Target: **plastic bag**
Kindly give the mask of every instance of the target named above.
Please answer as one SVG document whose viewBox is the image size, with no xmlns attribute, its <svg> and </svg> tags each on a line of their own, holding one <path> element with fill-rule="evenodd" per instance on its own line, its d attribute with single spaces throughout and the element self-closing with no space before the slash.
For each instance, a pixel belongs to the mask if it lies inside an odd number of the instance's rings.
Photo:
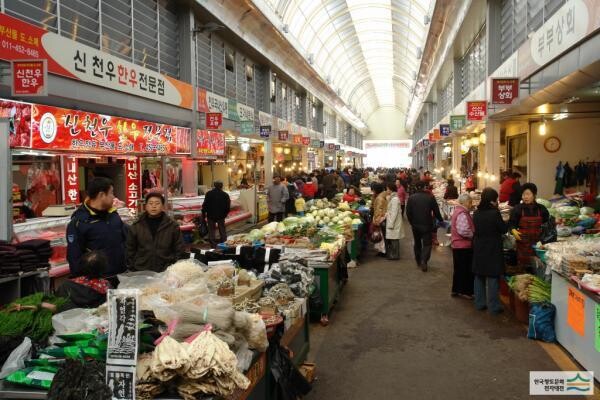
<svg viewBox="0 0 600 400">
<path fill-rule="evenodd" d="M 548 222 L 541 224 L 541 230 L 540 241 L 544 244 L 558 241 L 557 240 L 557 235 L 558 237 L 555 219 L 554 217 L 550 216 Z"/>
<path fill-rule="evenodd" d="M 554 322 L 556 311 L 556 307 L 550 303 L 545 303 L 543 304 L 533 304 L 529 314 L 529 321 L 528 338 L 532 339 L 541 340 L 547 342 L 555 342 L 556 338 L 554 326 Z"/>
<path fill-rule="evenodd" d="M 54 315 L 52 318 L 52 324 L 56 334 L 58 335 L 81 332 L 88 332 L 106 324 L 105 320 L 92 314 L 93 310 L 89 309 L 76 308 Z"/>
<path fill-rule="evenodd" d="M 25 337 L 22 343 L 18 347 L 13 350 L 2 367 L 0 371 L 0 379 L 3 379 L 14 372 L 24 368 L 25 366 L 25 360 L 30 358 L 32 346 L 31 338 Z"/>
<path fill-rule="evenodd" d="M 279 343 L 279 339 L 276 334 L 275 339 L 271 341 L 268 347 L 270 363 L 270 369 L 275 381 L 277 384 L 277 398 L 285 400 L 293 400 L 301 398 L 312 390 L 312 386 L 304 377 L 295 366 L 286 351 Z"/>
<path fill-rule="evenodd" d="M 161 282 L 161 274 L 156 272 L 150 271 L 137 271 L 135 272 L 131 272 L 118 275 L 119 285 L 119 289 L 141 289 L 151 284 Z"/>
<path fill-rule="evenodd" d="M 252 362 L 253 356 L 253 352 L 249 349 L 247 341 L 243 341 L 240 346 L 237 352 L 236 351 L 236 356 L 238 361 L 237 366 L 238 370 L 242 372 L 246 372 L 250 367 Z"/>
</svg>

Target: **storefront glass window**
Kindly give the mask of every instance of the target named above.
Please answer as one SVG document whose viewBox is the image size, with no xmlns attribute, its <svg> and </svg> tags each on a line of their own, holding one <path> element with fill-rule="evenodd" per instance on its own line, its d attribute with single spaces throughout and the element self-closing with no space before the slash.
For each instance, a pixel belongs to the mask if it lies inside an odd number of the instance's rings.
<svg viewBox="0 0 600 400">
<path fill-rule="evenodd" d="M 528 168 L 527 163 L 527 134 L 522 134 L 514 137 L 509 137 L 508 156 L 508 167 L 514 172 L 519 172 L 523 177 L 527 177 Z"/>
<path fill-rule="evenodd" d="M 13 201 L 16 208 L 20 206 L 22 214 L 26 218 L 41 217 L 43 212 L 48 206 L 61 203 L 61 190 L 60 167 L 59 157 L 14 156 L 12 176 L 13 182 Z"/>
</svg>

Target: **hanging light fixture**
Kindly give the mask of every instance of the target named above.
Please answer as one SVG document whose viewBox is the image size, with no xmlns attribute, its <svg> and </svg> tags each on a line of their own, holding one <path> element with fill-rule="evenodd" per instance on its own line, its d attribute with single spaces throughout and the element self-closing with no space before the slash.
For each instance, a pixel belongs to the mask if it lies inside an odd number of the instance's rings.
<svg viewBox="0 0 600 400">
<path fill-rule="evenodd" d="M 486 144 L 487 138 L 486 134 L 485 133 L 481 133 L 479 137 L 479 139 L 480 143 L 485 144 Z"/>
<path fill-rule="evenodd" d="M 545 136 L 547 132 L 547 130 L 546 123 L 544 118 L 543 117 L 540 125 L 539 128 L 539 135 L 541 136 Z"/>
<path fill-rule="evenodd" d="M 480 142 L 479 137 L 474 137 L 472 138 L 471 138 L 470 142 L 472 146 L 478 146 Z"/>
<path fill-rule="evenodd" d="M 246 142 L 242 142 L 244 143 L 241 143 L 241 150 L 245 152 L 247 152 L 250 148 L 250 144 Z"/>
</svg>

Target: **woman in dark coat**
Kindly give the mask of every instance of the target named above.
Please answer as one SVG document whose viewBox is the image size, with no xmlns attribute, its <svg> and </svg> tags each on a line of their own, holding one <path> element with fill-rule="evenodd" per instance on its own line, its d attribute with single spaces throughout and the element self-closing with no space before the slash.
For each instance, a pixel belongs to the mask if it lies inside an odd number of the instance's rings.
<svg viewBox="0 0 600 400">
<path fill-rule="evenodd" d="M 477 210 L 474 214 L 473 220 L 475 229 L 473 244 L 473 272 L 475 276 L 474 288 L 475 300 L 475 305 L 478 310 L 483 310 L 487 308 L 493 313 L 500 313 L 504 310 L 499 299 L 499 292 L 500 278 L 504 271 L 504 265 L 502 237 L 507 231 L 507 226 L 502 219 L 498 206 L 498 194 L 493 188 L 485 188 L 482 193 L 481 200 Z"/>
</svg>

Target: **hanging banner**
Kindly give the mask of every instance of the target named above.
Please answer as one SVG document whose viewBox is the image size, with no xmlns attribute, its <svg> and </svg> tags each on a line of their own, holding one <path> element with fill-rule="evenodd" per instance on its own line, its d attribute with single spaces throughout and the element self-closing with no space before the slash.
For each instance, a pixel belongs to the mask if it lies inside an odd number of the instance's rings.
<svg viewBox="0 0 600 400">
<path fill-rule="evenodd" d="M 255 130 L 255 128 L 254 121 L 240 121 L 240 133 L 243 135 L 249 135 L 254 134 Z"/>
<path fill-rule="evenodd" d="M 341 145 L 337 144 L 336 146 L 335 144 L 335 149 L 336 151 L 341 149 Z"/>
<path fill-rule="evenodd" d="M 450 128 L 452 132 L 457 131 L 463 128 L 466 124 L 466 115 L 451 115 L 450 118 Z"/>
<path fill-rule="evenodd" d="M 216 130 L 221 129 L 222 125 L 223 117 L 221 113 L 215 113 L 212 112 L 204 114 L 206 115 L 206 129 L 212 130 Z"/>
<path fill-rule="evenodd" d="M 225 135 L 224 133 L 205 130 L 197 130 L 197 152 L 198 156 L 210 156 L 215 157 L 224 156 L 226 147 Z"/>
<path fill-rule="evenodd" d="M 238 102 L 232 99 L 228 99 L 228 114 L 226 118 L 233 121 L 240 121 L 240 119 L 238 113 Z"/>
<path fill-rule="evenodd" d="M 259 120 L 259 125 L 262 126 L 273 126 L 273 118 L 270 114 L 260 111 L 259 112 L 258 116 Z"/>
<path fill-rule="evenodd" d="M 307 146 L 309 146 L 311 142 L 311 138 L 309 137 L 304 137 L 304 135 L 301 139 L 302 145 Z"/>
<path fill-rule="evenodd" d="M 289 132 L 286 130 L 282 130 L 278 131 L 278 140 L 283 142 L 287 142 L 289 138 Z"/>
<path fill-rule="evenodd" d="M 302 135 L 292 135 L 292 143 L 298 145 L 302 145 L 303 143 Z"/>
<path fill-rule="evenodd" d="M 518 99 L 519 95 L 519 78 L 492 78 L 491 86 L 492 96 L 492 104 L 504 105 L 508 105 L 512 104 L 514 100 Z"/>
<path fill-rule="evenodd" d="M 439 127 L 440 134 L 442 137 L 446 137 L 450 135 L 451 131 L 450 126 L 449 124 L 440 124 Z"/>
<path fill-rule="evenodd" d="M 63 204 L 80 204 L 79 186 L 78 161 L 76 157 L 70 156 L 61 156 L 62 183 L 63 195 Z"/>
<path fill-rule="evenodd" d="M 325 146 L 325 141 L 320 140 L 319 142 L 319 146 L 320 148 L 324 148 Z"/>
<path fill-rule="evenodd" d="M 271 125 L 266 125 L 262 126 L 262 124 L 259 129 L 260 135 L 263 138 L 269 138 L 271 131 Z"/>
<path fill-rule="evenodd" d="M 472 121 L 483 121 L 487 114 L 487 101 L 466 101 L 467 111 L 467 120 Z"/>
<path fill-rule="evenodd" d="M 142 186 L 141 181 L 141 165 L 140 158 L 137 157 L 133 159 L 127 159 L 125 164 L 126 192 L 126 196 L 125 203 L 130 212 L 134 216 L 136 216 L 138 211 L 139 200 L 141 200 L 141 190 Z"/>
<path fill-rule="evenodd" d="M 12 96 L 47 96 L 47 84 L 48 80 L 47 75 L 47 65 L 46 60 L 15 60 L 11 62 L 12 78 L 12 85 L 11 90 Z"/>
<path fill-rule="evenodd" d="M 42 105 L 32 105 L 32 136 L 31 145 L 33 149 L 38 149 L 125 154 L 137 153 L 148 154 L 185 154 L 190 153 L 190 129 L 186 128 L 131 119 L 115 117 L 76 110 L 72 110 Z"/>
<path fill-rule="evenodd" d="M 119 57 L 115 56 L 28 23 L 0 12 L 0 59 L 10 61 L 28 59 L 47 60 L 47 69 L 51 73 L 86 82 L 110 89 L 186 108 L 191 108 L 192 90 L 191 85 L 124 60 Z"/>
<path fill-rule="evenodd" d="M 336 145 L 333 143 L 328 143 L 327 146 L 327 150 L 330 151 L 335 151 L 336 149 Z"/>
<path fill-rule="evenodd" d="M 106 359 L 107 364 L 135 366 L 137 362 L 138 348 L 138 337 L 139 293 L 139 289 L 110 289 L 107 296 L 109 329 Z"/>
<path fill-rule="evenodd" d="M 321 143 L 325 143 L 318 139 L 314 139 L 312 140 L 311 141 L 310 146 L 314 148 L 320 148 L 322 147 Z"/>
<path fill-rule="evenodd" d="M 254 108 L 245 105 L 241 103 L 237 103 L 237 113 L 240 121 L 254 121 L 255 117 L 255 115 Z"/>
<path fill-rule="evenodd" d="M 9 144 L 11 148 L 20 147 L 31 148 L 31 126 L 32 104 L 8 100 L 0 99 L 0 117 L 9 119 Z"/>
</svg>

